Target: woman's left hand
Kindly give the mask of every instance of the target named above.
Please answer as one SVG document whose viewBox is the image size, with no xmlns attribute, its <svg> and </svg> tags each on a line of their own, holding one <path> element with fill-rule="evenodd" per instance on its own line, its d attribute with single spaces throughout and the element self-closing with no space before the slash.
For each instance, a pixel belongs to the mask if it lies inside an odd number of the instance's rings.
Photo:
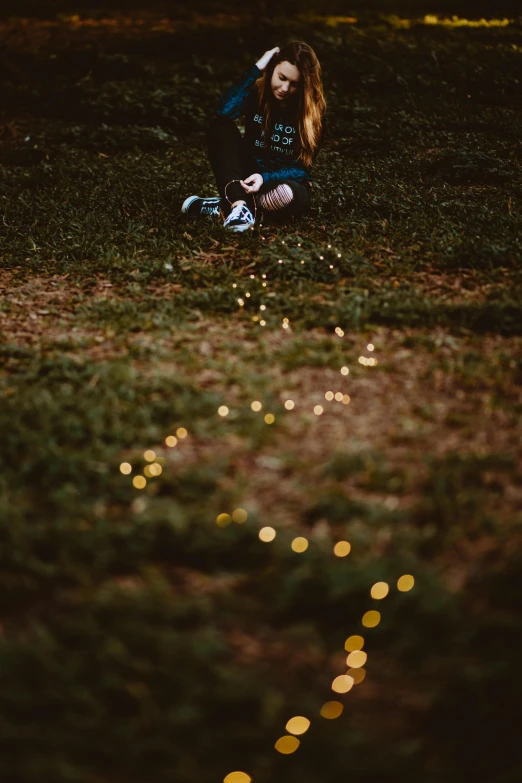
<svg viewBox="0 0 522 783">
<path fill-rule="evenodd" d="M 261 174 L 256 173 L 249 176 L 249 177 L 244 180 L 240 180 L 241 185 L 246 192 L 249 193 L 257 192 L 263 184 L 263 178 Z"/>
</svg>

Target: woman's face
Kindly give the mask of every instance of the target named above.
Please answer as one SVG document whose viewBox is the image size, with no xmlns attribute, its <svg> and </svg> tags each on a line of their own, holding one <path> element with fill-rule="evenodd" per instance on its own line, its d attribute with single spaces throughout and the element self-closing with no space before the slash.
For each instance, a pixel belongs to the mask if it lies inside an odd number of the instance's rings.
<svg viewBox="0 0 522 783">
<path fill-rule="evenodd" d="M 296 93 L 300 79 L 300 73 L 296 66 L 284 60 L 275 67 L 272 75 L 271 84 L 272 91 L 277 101 L 282 101 Z"/>
</svg>

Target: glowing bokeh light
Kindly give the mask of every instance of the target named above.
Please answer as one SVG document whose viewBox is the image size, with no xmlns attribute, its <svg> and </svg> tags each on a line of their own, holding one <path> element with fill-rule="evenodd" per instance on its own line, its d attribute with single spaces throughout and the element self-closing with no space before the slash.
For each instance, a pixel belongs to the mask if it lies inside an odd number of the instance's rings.
<svg viewBox="0 0 522 783">
<path fill-rule="evenodd" d="M 413 575 L 404 575 L 399 578 L 397 585 L 397 589 L 402 592 L 406 592 L 412 589 L 414 585 L 415 581 Z"/>
<path fill-rule="evenodd" d="M 324 704 L 321 709 L 320 714 L 323 718 L 331 720 L 337 718 L 343 713 L 344 707 L 341 702 L 335 701 L 329 701 Z"/>
<path fill-rule="evenodd" d="M 223 783 L 251 783 L 252 778 L 245 773 L 241 771 L 236 771 L 230 773 L 224 778 Z"/>
<path fill-rule="evenodd" d="M 335 556 L 340 557 L 345 557 L 350 553 L 351 549 L 351 544 L 346 541 L 340 541 L 335 544 L 334 548 L 334 552 Z"/>
<path fill-rule="evenodd" d="M 307 539 L 303 537 L 297 537 L 292 541 L 291 546 L 292 550 L 297 553 L 302 553 L 308 549 L 309 543 Z"/>
<path fill-rule="evenodd" d="M 300 742 L 295 736 L 287 735 L 278 739 L 275 745 L 275 749 L 280 753 L 286 755 L 290 754 L 296 751 L 300 744 Z"/>
<path fill-rule="evenodd" d="M 301 735 L 305 733 L 308 729 L 310 725 L 310 720 L 302 716 L 295 716 L 288 721 L 285 728 L 291 734 L 297 735 Z"/>
<path fill-rule="evenodd" d="M 380 613 L 375 610 L 370 610 L 363 615 L 362 622 L 363 626 L 370 628 L 375 627 L 380 623 L 381 617 Z"/>
<path fill-rule="evenodd" d="M 352 677 L 347 675 L 340 675 L 334 679 L 331 687 L 335 692 L 340 693 L 346 693 L 350 691 L 354 684 L 354 681 Z"/>
<path fill-rule="evenodd" d="M 120 472 L 125 475 L 129 475 L 132 471 L 132 467 L 129 463 L 125 462 L 120 464 Z"/>
<path fill-rule="evenodd" d="M 345 642 L 344 646 L 346 651 L 351 652 L 358 651 L 362 649 L 364 645 L 364 638 L 359 635 L 351 635 Z"/>
<path fill-rule="evenodd" d="M 261 541 L 266 542 L 270 542 L 274 540 L 276 536 L 276 532 L 274 528 L 268 526 L 262 528 L 259 532 L 259 537 Z"/>
<path fill-rule="evenodd" d="M 370 593 L 372 598 L 377 600 L 381 600 L 387 596 L 389 592 L 389 585 L 385 582 L 376 582 L 372 587 Z"/>
<path fill-rule="evenodd" d="M 245 522 L 248 518 L 248 514 L 245 509 L 237 508 L 232 512 L 232 518 L 236 523 L 241 524 Z"/>
<path fill-rule="evenodd" d="M 348 666 L 355 669 L 363 667 L 365 665 L 367 658 L 367 653 L 361 650 L 349 652 L 346 662 Z"/>
</svg>

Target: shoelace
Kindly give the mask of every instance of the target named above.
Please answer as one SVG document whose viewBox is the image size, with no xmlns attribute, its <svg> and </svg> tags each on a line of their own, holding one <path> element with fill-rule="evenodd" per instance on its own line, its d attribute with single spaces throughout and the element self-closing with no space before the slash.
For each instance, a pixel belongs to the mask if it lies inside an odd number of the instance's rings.
<svg viewBox="0 0 522 783">
<path fill-rule="evenodd" d="M 256 221 L 257 211 L 257 206 L 256 199 L 254 194 L 252 194 L 254 205 L 254 225 Z M 240 182 L 241 180 L 236 179 L 231 181 L 225 186 L 225 197 L 230 204 L 232 204 L 226 193 L 228 185 L 229 185 L 233 182 Z M 247 205 L 237 205 L 242 207 Z"/>
<path fill-rule="evenodd" d="M 251 215 L 250 209 L 244 204 L 239 204 L 232 208 L 232 210 L 227 218 L 225 222 L 228 223 L 235 219 L 242 217 L 244 211 Z"/>
</svg>

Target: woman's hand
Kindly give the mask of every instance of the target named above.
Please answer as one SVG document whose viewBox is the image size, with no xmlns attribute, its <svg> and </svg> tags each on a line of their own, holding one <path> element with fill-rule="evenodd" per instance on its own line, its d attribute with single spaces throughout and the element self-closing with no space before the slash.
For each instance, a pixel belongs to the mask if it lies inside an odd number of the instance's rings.
<svg viewBox="0 0 522 783">
<path fill-rule="evenodd" d="M 263 183 L 263 178 L 261 174 L 256 173 L 249 176 L 249 177 L 244 180 L 240 180 L 240 184 L 247 193 L 257 192 L 260 188 Z"/>
<path fill-rule="evenodd" d="M 256 64 L 260 70 L 264 70 L 268 64 L 274 54 L 275 53 L 280 51 L 280 47 L 274 47 L 274 48 L 265 52 L 265 53 L 259 60 Z"/>
</svg>

